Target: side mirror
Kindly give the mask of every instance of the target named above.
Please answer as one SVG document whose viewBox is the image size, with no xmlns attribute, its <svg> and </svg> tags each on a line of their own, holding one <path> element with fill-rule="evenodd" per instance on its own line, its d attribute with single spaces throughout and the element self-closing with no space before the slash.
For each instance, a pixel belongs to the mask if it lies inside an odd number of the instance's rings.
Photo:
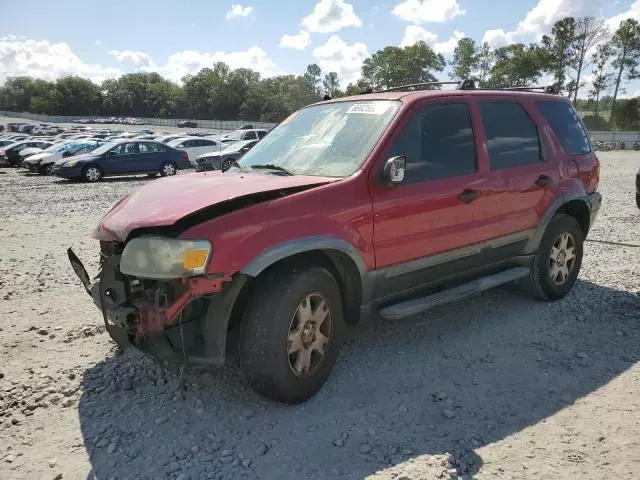
<svg viewBox="0 0 640 480">
<path fill-rule="evenodd" d="M 404 183 L 405 174 L 406 170 L 406 157 L 402 156 L 397 156 L 388 159 L 385 164 L 384 169 L 384 173 L 383 178 L 384 182 L 390 185 L 395 185 Z"/>
</svg>

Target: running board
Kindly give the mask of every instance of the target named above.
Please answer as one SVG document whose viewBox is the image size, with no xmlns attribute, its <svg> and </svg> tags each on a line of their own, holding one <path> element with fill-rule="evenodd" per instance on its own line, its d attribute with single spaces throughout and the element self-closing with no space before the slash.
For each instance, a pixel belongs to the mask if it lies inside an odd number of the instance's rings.
<svg viewBox="0 0 640 480">
<path fill-rule="evenodd" d="M 382 318 L 389 320 L 396 320 L 420 313 L 437 306 L 454 302 L 462 299 L 473 294 L 479 293 L 524 277 L 529 274 L 530 269 L 525 267 L 515 267 L 493 275 L 482 277 L 478 279 L 451 289 L 440 292 L 423 297 L 403 302 L 381 309 L 379 313 Z"/>
</svg>

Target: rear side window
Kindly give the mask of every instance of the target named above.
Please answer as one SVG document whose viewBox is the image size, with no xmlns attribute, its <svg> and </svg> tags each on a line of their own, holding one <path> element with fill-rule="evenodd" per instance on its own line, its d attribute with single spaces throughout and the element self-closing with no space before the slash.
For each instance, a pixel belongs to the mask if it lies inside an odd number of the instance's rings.
<svg viewBox="0 0 640 480">
<path fill-rule="evenodd" d="M 588 136 L 579 119 L 578 115 L 569 103 L 552 101 L 536 102 L 537 108 L 549 124 L 561 143 L 566 152 L 572 155 L 580 155 L 591 152 L 591 148 Z"/>
<path fill-rule="evenodd" d="M 413 183 L 466 175 L 476 173 L 476 153 L 470 113 L 467 103 L 451 103 L 447 104 L 430 105 L 421 109 L 413 116 L 392 147 L 391 156 L 403 156 L 407 158 L 406 183 Z"/>
<path fill-rule="evenodd" d="M 266 131 L 257 131 L 259 139 L 262 139 L 267 133 Z"/>
<path fill-rule="evenodd" d="M 496 170 L 542 162 L 540 143 L 537 128 L 523 107 L 519 103 L 499 101 L 486 101 L 480 103 L 480 107 L 489 153 L 491 169 Z"/>
</svg>

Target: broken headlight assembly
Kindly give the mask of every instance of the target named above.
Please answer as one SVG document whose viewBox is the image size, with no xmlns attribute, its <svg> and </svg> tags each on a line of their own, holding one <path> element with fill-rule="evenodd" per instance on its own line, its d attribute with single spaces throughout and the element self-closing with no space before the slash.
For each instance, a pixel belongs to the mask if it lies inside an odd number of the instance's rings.
<svg viewBox="0 0 640 480">
<path fill-rule="evenodd" d="M 148 279 L 169 279 L 186 277 L 204 274 L 211 255 L 212 249 L 210 242 L 205 240 L 182 240 L 159 237 L 137 237 L 128 242 L 125 247 L 120 260 L 120 270 L 123 274 Z"/>
</svg>

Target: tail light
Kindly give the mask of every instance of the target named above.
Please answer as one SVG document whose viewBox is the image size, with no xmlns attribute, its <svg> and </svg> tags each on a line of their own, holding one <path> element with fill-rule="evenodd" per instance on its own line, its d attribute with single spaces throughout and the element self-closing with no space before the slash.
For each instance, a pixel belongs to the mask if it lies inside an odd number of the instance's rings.
<svg viewBox="0 0 640 480">
<path fill-rule="evenodd" d="M 187 152 L 186 151 L 182 151 L 181 154 L 181 156 L 183 160 L 188 162 L 189 161 L 189 157 Z"/>
</svg>

